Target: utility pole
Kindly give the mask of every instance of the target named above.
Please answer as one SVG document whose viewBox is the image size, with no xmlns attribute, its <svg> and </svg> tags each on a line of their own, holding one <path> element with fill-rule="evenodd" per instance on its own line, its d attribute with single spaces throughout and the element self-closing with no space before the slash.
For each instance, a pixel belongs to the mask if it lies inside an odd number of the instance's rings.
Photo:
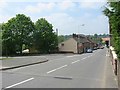
<svg viewBox="0 0 120 90">
<path fill-rule="evenodd" d="M 57 53 L 59 48 L 58 45 L 58 29 L 56 27 L 56 31 L 57 39 Z"/>
<path fill-rule="evenodd" d="M 80 43 L 80 31 L 79 33 L 80 29 L 79 31 L 79 24 L 78 26 L 78 45 L 77 43 L 78 54 L 80 51 L 79 47 Z M 84 26 L 86 24 L 81 24 L 80 26 Z M 84 48 L 84 47 L 83 46 L 83 48 Z"/>
</svg>

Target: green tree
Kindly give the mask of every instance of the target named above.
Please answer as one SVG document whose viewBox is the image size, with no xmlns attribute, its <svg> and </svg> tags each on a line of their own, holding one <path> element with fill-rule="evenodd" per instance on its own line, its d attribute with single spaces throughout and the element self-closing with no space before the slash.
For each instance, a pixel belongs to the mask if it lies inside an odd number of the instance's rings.
<svg viewBox="0 0 120 90">
<path fill-rule="evenodd" d="M 44 53 L 48 53 L 53 52 L 57 47 L 57 42 L 58 44 L 57 40 L 58 42 L 57 37 L 57 35 L 53 32 L 53 28 L 52 24 L 51 24 L 46 20 L 43 18 L 39 19 L 38 20 L 35 24 L 36 31 L 34 35 L 35 46 L 40 52 Z"/>
<path fill-rule="evenodd" d="M 112 35 L 112 39 L 111 40 L 112 44 L 115 48 L 116 52 L 118 56 L 119 59 L 120 57 L 120 1 L 116 2 L 108 2 L 108 6 L 111 8 L 106 7 L 104 11 L 103 11 L 106 16 L 108 16 L 109 20 L 110 30 L 110 34 Z"/>
<path fill-rule="evenodd" d="M 2 56 L 2 24 L 0 22 L 0 56 Z"/>
<path fill-rule="evenodd" d="M 65 41 L 65 39 L 64 35 L 60 35 L 59 37 L 58 35 L 58 43 L 60 43 L 64 41 Z"/>
<path fill-rule="evenodd" d="M 10 54 L 15 54 L 13 53 L 20 52 L 22 55 L 22 50 L 23 44 L 27 46 L 30 46 L 32 44 L 33 32 L 35 29 L 34 24 L 29 17 L 28 17 L 23 14 L 17 14 L 16 17 L 11 18 L 8 22 L 3 25 L 3 34 L 2 39 L 3 37 L 3 43 L 5 47 L 5 48 L 3 48 L 4 50 L 6 47 L 7 52 Z"/>
</svg>

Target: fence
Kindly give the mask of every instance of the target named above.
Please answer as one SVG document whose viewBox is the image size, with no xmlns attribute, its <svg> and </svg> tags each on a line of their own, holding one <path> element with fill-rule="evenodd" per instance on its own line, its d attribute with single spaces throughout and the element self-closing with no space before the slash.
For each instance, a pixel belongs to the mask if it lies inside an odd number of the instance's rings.
<svg viewBox="0 0 120 90">
<path fill-rule="evenodd" d="M 115 75 L 118 75 L 118 61 L 117 56 L 115 52 L 113 47 L 110 47 L 109 53 L 110 53 L 111 62 L 113 66 L 113 68 Z"/>
<path fill-rule="evenodd" d="M 109 53 L 110 51 L 111 64 L 112 62 L 114 72 L 117 77 L 118 85 L 118 89 L 120 90 L 120 59 L 119 61 L 113 47 L 110 47 Z"/>
</svg>

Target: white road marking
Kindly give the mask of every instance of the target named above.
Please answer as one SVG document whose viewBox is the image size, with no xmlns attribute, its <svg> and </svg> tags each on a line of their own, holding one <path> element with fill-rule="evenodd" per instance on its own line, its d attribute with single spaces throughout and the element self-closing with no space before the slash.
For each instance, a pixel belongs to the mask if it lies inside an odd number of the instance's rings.
<svg viewBox="0 0 120 90">
<path fill-rule="evenodd" d="M 71 63 L 72 64 L 73 64 L 80 61 L 81 60 L 78 60 Z"/>
<path fill-rule="evenodd" d="M 80 61 L 88 58 L 94 55 L 90 55 L 90 56 L 85 57 L 80 60 L 75 61 L 70 64 L 73 64 Z"/>
<path fill-rule="evenodd" d="M 60 67 L 47 72 L 47 74 L 48 74 L 55 71 L 65 67 L 69 65 L 65 65 Z"/>
<path fill-rule="evenodd" d="M 22 84 L 29 81 L 33 80 L 35 78 L 32 78 L 25 80 L 21 82 L 17 83 L 7 87 L 5 88 L 11 88 L 18 85 Z"/>
<path fill-rule="evenodd" d="M 74 55 L 72 56 L 65 56 L 68 57 L 74 57 Z"/>
<path fill-rule="evenodd" d="M 87 57 L 92 57 L 94 55 L 91 55 Z"/>
<path fill-rule="evenodd" d="M 67 57 L 71 57 L 80 56 L 78 55 L 73 55 L 69 56 L 65 56 Z"/>
<path fill-rule="evenodd" d="M 87 57 L 83 58 L 80 60 L 83 60 L 87 58 Z"/>
</svg>

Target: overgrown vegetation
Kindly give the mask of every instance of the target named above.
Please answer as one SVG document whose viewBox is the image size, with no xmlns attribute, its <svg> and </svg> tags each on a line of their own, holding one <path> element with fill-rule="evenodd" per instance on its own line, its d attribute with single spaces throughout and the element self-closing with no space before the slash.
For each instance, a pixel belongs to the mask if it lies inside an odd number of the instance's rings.
<svg viewBox="0 0 120 90">
<path fill-rule="evenodd" d="M 0 24 L 0 56 L 2 56 L 2 24 Z"/>
<path fill-rule="evenodd" d="M 116 2 L 110 2 L 108 1 L 107 5 L 109 6 L 107 7 L 106 7 L 104 11 L 103 11 L 105 15 L 109 18 L 110 32 L 111 39 L 111 43 L 115 48 L 115 50 L 117 54 L 119 59 L 120 59 L 120 1 Z"/>
</svg>

